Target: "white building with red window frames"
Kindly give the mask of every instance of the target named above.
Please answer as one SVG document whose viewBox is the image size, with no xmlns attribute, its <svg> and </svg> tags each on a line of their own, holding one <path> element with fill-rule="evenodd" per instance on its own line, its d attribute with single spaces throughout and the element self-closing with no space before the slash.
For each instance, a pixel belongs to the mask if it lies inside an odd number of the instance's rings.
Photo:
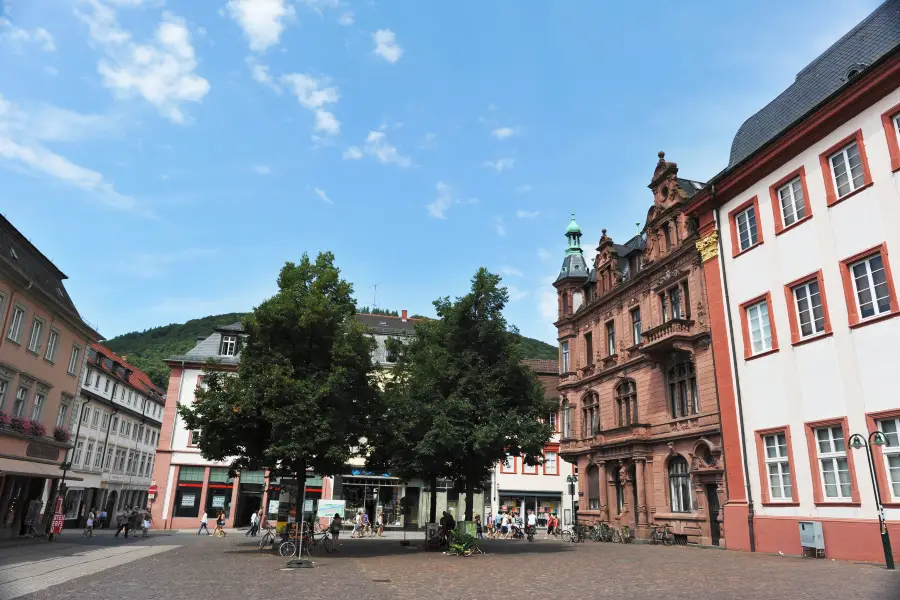
<svg viewBox="0 0 900 600">
<path fill-rule="evenodd" d="M 884 561 L 877 517 L 877 504 L 865 449 L 849 448 L 850 435 L 883 431 L 888 445 L 874 449 L 874 466 L 896 555 L 900 542 L 900 402 L 895 371 L 900 355 L 900 309 L 892 273 L 900 248 L 900 0 L 889 0 L 800 72 L 792 85 L 742 125 L 733 141 L 729 166 L 692 199 L 687 211 L 699 220 L 701 256 L 707 285 L 729 494 L 723 513 L 728 548 L 801 554 L 799 521 L 821 521 L 827 558 Z"/>
<path fill-rule="evenodd" d="M 577 509 L 578 496 L 569 493 L 567 477 L 577 473 L 574 464 L 560 459 L 559 452 L 560 421 L 558 411 L 547 416 L 555 432 L 541 456 L 542 464 L 531 466 L 525 464 L 524 458 L 511 456 L 496 466 L 492 478 L 492 493 L 490 498 L 486 498 L 483 517 L 489 513 L 495 516 L 499 511 L 506 512 L 514 511 L 524 517 L 529 509 L 536 512 L 539 527 L 545 527 L 550 514 L 555 514 L 564 526 L 571 523 L 573 507 Z M 558 362 L 554 360 L 527 359 L 522 362 L 530 367 L 537 375 L 547 398 L 558 400 Z"/>
</svg>

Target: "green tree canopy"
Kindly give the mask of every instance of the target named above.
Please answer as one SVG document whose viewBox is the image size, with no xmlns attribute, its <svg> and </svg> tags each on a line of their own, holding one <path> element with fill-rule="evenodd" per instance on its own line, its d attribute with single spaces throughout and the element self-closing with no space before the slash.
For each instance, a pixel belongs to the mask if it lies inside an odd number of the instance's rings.
<svg viewBox="0 0 900 600">
<path fill-rule="evenodd" d="M 278 278 L 279 291 L 244 319 L 247 340 L 242 351 L 236 376 L 223 373 L 214 362 L 206 367 L 206 389 L 198 390 L 194 405 L 178 407 L 187 427 L 201 430 L 199 445 L 203 457 L 212 460 L 231 460 L 233 469 L 273 469 L 294 474 L 303 482 L 308 467 L 323 475 L 339 474 L 369 433 L 373 415 L 379 413 L 377 389 L 371 384 L 374 367 L 371 357 L 374 343 L 356 319 L 351 284 L 342 279 L 330 252 L 319 254 L 314 264 L 305 253 L 299 264 L 286 263 Z"/>
</svg>

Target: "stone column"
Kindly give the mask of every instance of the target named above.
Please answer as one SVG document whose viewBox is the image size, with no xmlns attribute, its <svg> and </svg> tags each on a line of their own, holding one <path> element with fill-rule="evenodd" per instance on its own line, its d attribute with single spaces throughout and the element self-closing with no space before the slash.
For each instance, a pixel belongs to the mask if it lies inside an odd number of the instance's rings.
<svg viewBox="0 0 900 600">
<path fill-rule="evenodd" d="M 636 470 L 635 475 L 637 490 L 638 505 L 636 508 L 636 521 L 638 525 L 647 525 L 647 509 L 644 468 L 645 464 L 645 460 L 641 458 L 635 461 Z"/>
<path fill-rule="evenodd" d="M 601 520 L 609 520 L 608 487 L 609 486 L 606 469 L 606 462 L 601 460 L 596 462 L 599 472 L 599 496 Z"/>
</svg>

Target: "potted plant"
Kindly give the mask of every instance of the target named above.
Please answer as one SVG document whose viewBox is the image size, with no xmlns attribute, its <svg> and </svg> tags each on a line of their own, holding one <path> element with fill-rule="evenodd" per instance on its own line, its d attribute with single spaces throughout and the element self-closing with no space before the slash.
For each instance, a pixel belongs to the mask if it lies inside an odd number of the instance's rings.
<svg viewBox="0 0 900 600">
<path fill-rule="evenodd" d="M 41 437 L 45 435 L 46 431 L 44 426 L 41 422 L 34 420 L 29 420 L 27 426 L 27 431 L 29 435 L 37 437 Z"/>
<path fill-rule="evenodd" d="M 68 443 L 70 439 L 70 434 L 67 430 L 57 426 L 54 430 L 53 437 L 58 441 L 62 443 Z"/>
<path fill-rule="evenodd" d="M 26 429 L 26 421 L 21 417 L 13 417 L 10 422 L 10 426 L 12 429 L 21 433 L 25 433 Z"/>
<path fill-rule="evenodd" d="M 0 427 L 9 427 L 10 425 L 10 417 L 4 413 L 0 411 Z"/>
</svg>

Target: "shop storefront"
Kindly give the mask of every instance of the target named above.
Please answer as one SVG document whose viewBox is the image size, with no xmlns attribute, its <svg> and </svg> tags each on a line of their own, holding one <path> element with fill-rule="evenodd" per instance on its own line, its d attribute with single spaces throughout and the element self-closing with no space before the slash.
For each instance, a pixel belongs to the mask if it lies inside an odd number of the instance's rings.
<svg viewBox="0 0 900 600">
<path fill-rule="evenodd" d="M 555 513 L 557 517 L 562 517 L 562 494 L 558 492 L 512 491 L 500 490 L 499 495 L 500 512 L 512 512 L 523 517 L 527 516 L 527 511 L 535 511 L 539 527 L 546 527 L 549 517 Z"/>
<path fill-rule="evenodd" d="M 195 467 L 183 466 L 179 468 L 172 515 L 176 518 L 183 518 L 200 519 L 200 507 L 205 477 L 205 467 Z"/>
<path fill-rule="evenodd" d="M 345 520 L 352 522 L 359 509 L 367 514 L 371 523 L 375 523 L 377 516 L 381 514 L 385 528 L 419 528 L 421 487 L 405 484 L 400 480 L 387 474 L 379 475 L 354 469 L 351 475 L 346 475 L 339 478 L 340 486 L 335 488 L 335 499 L 343 499 L 345 503 Z"/>
<path fill-rule="evenodd" d="M 211 518 L 223 511 L 226 520 L 231 517 L 231 506 L 234 484 L 234 478 L 228 476 L 229 468 L 211 468 L 209 472 L 209 480 L 205 510 Z"/>
</svg>

